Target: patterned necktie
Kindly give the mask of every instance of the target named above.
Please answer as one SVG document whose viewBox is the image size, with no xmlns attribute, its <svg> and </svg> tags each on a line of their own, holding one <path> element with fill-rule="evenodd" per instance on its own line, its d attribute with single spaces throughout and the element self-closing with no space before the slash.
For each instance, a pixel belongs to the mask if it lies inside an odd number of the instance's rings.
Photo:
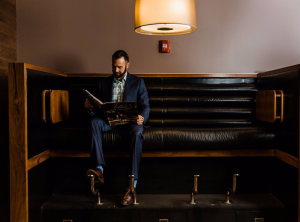
<svg viewBox="0 0 300 222">
<path fill-rule="evenodd" d="M 120 81 L 119 83 L 116 84 L 118 84 L 117 87 L 118 90 L 117 95 L 117 100 L 118 102 L 122 102 L 123 98 L 122 97 L 122 90 L 121 85 L 122 85 Z"/>
</svg>

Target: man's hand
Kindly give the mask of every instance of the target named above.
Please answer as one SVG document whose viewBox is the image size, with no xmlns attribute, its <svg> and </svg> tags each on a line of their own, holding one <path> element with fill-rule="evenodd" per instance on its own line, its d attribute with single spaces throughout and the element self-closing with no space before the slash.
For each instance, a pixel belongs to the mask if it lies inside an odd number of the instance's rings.
<svg viewBox="0 0 300 222">
<path fill-rule="evenodd" d="M 90 102 L 88 98 L 86 98 L 85 103 L 86 104 L 84 104 L 86 109 L 91 112 L 93 110 L 93 106 Z"/>
<path fill-rule="evenodd" d="M 139 117 L 132 118 L 132 122 L 138 125 L 142 125 L 143 123 L 143 117 L 140 115 L 137 116 Z"/>
</svg>

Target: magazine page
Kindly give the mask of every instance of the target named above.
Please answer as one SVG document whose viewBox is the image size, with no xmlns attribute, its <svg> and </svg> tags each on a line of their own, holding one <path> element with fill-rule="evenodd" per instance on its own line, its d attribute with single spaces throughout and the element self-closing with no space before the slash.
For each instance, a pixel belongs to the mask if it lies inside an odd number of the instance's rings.
<svg viewBox="0 0 300 222">
<path fill-rule="evenodd" d="M 100 108 L 102 107 L 100 106 L 104 103 L 101 101 L 93 95 L 87 90 L 83 89 L 83 90 L 87 97 L 90 101 L 91 102 Z"/>
<path fill-rule="evenodd" d="M 135 102 L 107 102 L 102 105 L 102 107 L 109 125 L 111 126 L 116 125 L 120 125 L 127 124 L 132 122 L 132 118 L 134 118 L 138 116 L 137 108 L 136 107 Z"/>
</svg>

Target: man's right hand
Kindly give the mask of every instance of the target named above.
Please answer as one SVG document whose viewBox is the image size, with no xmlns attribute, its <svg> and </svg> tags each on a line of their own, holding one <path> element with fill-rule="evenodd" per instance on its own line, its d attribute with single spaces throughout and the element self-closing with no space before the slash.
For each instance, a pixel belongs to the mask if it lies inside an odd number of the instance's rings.
<svg viewBox="0 0 300 222">
<path fill-rule="evenodd" d="M 84 102 L 85 107 L 88 111 L 92 111 L 93 110 L 93 106 L 90 102 L 88 98 L 86 98 L 85 103 Z"/>
</svg>

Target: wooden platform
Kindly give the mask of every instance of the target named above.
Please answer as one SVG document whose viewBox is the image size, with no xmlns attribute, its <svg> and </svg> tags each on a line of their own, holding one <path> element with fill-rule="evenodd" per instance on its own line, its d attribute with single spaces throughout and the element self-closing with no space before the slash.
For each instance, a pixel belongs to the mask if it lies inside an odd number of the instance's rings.
<svg viewBox="0 0 300 222">
<path fill-rule="evenodd" d="M 233 204 L 222 204 L 222 200 L 225 199 L 225 195 L 219 194 L 200 194 L 195 196 L 195 199 L 199 201 L 197 205 L 190 205 L 185 202 L 190 198 L 190 194 L 164 195 L 145 195 L 138 195 L 139 205 L 130 205 L 125 207 L 119 204 L 121 195 L 103 196 L 103 206 L 95 205 L 96 197 L 92 196 L 78 195 L 55 195 L 47 202 L 42 207 L 42 212 L 43 222 L 50 222 L 68 220 L 86 222 L 95 221 L 99 222 L 106 221 L 112 222 L 116 221 L 120 222 L 125 221 L 136 222 L 134 221 L 145 222 L 157 222 L 161 219 L 166 219 L 170 222 L 192 222 L 196 221 L 211 222 L 231 222 L 235 221 L 240 222 L 254 221 L 256 217 L 264 218 L 264 221 L 283 221 L 284 213 L 284 205 L 271 194 L 237 194 L 232 196 Z"/>
</svg>

